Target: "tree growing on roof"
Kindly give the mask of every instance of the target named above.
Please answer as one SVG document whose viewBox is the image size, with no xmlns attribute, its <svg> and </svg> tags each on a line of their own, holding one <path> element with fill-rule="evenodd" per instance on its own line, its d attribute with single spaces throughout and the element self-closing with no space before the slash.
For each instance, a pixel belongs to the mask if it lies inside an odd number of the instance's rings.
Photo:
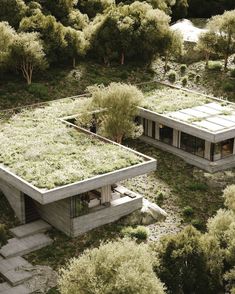
<svg viewBox="0 0 235 294">
<path fill-rule="evenodd" d="M 135 122 L 135 118 L 138 114 L 138 107 L 141 103 L 143 96 L 142 92 L 132 85 L 117 83 L 112 83 L 106 87 L 102 85 L 98 86 L 89 87 L 89 91 L 92 97 L 91 107 L 94 109 L 100 109 L 105 110 L 100 113 L 99 118 L 100 124 L 98 129 L 101 134 L 108 137 L 118 143 L 122 143 L 123 138 L 136 137 L 142 134 L 142 127 Z"/>
</svg>

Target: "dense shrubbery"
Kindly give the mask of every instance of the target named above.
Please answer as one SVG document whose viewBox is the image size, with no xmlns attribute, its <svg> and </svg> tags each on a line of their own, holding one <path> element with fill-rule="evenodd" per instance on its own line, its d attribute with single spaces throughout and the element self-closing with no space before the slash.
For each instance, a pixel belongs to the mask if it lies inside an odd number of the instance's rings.
<svg viewBox="0 0 235 294">
<path fill-rule="evenodd" d="M 176 71 L 172 70 L 170 70 L 167 76 L 168 76 L 168 80 L 172 83 L 174 83 L 175 82 L 177 78 L 177 74 Z"/>
<path fill-rule="evenodd" d="M 209 61 L 208 64 L 208 69 L 212 71 L 220 71 L 222 68 L 222 66 L 220 62 L 216 61 Z"/>
<path fill-rule="evenodd" d="M 42 84 L 38 83 L 32 83 L 32 84 L 28 86 L 28 92 L 34 95 L 39 98 L 46 98 L 48 95 L 48 90 L 46 86 Z"/>
<path fill-rule="evenodd" d="M 142 244 L 138 245 L 133 241 L 123 240 L 115 242 L 110 242 L 94 249 L 85 251 L 79 258 L 72 259 L 65 267 L 60 270 L 59 284 L 59 288 L 62 294 L 78 293 L 83 294 L 95 293 L 98 294 L 118 294 L 122 293 L 135 294 L 164 294 L 164 288 L 161 282 L 155 275 L 153 271 L 153 267 L 154 257 L 147 245 Z"/>
<path fill-rule="evenodd" d="M 133 238 L 135 238 L 139 240 L 147 240 L 148 236 L 149 233 L 147 228 L 143 226 L 138 226 L 135 228 L 131 227 L 127 227 L 123 228 L 121 232 L 123 236 Z"/>
</svg>

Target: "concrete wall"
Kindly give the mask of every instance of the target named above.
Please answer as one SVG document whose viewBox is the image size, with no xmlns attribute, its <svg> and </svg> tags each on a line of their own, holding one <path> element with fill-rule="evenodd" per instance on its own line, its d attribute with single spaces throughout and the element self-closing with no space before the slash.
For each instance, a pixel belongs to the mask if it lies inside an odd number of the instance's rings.
<svg viewBox="0 0 235 294">
<path fill-rule="evenodd" d="M 18 190 L 6 182 L 1 179 L 0 180 L 0 189 L 3 193 L 4 194 L 15 213 L 20 222 L 23 224 L 25 223 L 25 208 L 24 197 L 23 193 Z"/>
<path fill-rule="evenodd" d="M 70 207 L 70 198 L 68 198 L 48 204 L 44 205 L 42 205 L 35 201 L 36 206 L 39 213 L 42 219 L 43 219 L 59 230 L 63 232 L 68 235 L 71 235 L 71 228 Z"/>
<path fill-rule="evenodd" d="M 72 232 L 72 236 L 77 236 L 95 228 L 115 221 L 126 215 L 127 215 L 138 209 L 142 207 L 142 197 L 138 196 L 133 199 L 127 196 L 116 200 L 112 201 L 110 206 L 90 213 L 73 219 Z"/>
</svg>

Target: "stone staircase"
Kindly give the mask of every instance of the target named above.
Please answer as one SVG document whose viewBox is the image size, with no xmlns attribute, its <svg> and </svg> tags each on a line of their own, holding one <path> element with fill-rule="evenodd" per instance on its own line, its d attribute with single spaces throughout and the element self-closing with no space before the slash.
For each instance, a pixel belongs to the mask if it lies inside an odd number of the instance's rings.
<svg viewBox="0 0 235 294">
<path fill-rule="evenodd" d="M 0 284 L 0 294 L 27 294 L 34 293 L 35 291 L 41 289 L 36 289 L 33 291 L 26 287 L 23 283 L 30 280 L 33 276 L 32 270 L 33 266 L 21 256 L 42 248 L 51 244 L 52 240 L 46 235 L 44 233 L 52 227 L 45 222 L 41 220 L 32 223 L 17 227 L 11 230 L 12 234 L 16 237 L 9 239 L 7 244 L 1 248 L 0 253 L 0 274 L 6 282 Z"/>
<path fill-rule="evenodd" d="M 13 238 L 9 240 L 7 245 L 3 246 L 0 251 L 0 253 L 4 258 L 8 258 L 16 256 L 22 256 L 34 251 L 38 250 L 51 244 L 53 242 L 52 241 L 49 237 L 42 233 L 38 233 L 31 236 L 23 237 L 19 239 L 20 238 Z"/>
</svg>

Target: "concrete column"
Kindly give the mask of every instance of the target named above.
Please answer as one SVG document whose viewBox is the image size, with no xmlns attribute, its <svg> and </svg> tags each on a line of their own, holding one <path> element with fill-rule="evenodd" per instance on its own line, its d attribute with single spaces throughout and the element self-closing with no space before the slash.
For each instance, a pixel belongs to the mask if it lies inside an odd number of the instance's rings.
<svg viewBox="0 0 235 294">
<path fill-rule="evenodd" d="M 173 129 L 173 146 L 178 147 L 178 143 L 179 131 L 175 129 Z"/>
<path fill-rule="evenodd" d="M 15 214 L 21 223 L 24 224 L 25 222 L 25 209 L 24 196 L 22 192 L 18 190 L 17 189 L 6 182 L 0 179 L 0 189 L 3 193 L 4 194 L 13 210 L 14 210 Z"/>
<path fill-rule="evenodd" d="M 181 148 L 181 131 L 178 131 L 178 148 Z"/>
<path fill-rule="evenodd" d="M 204 157 L 205 159 L 210 160 L 211 158 L 211 142 L 205 141 L 205 148 Z"/>
<path fill-rule="evenodd" d="M 152 121 L 150 120 L 148 120 L 148 136 L 151 137 L 152 137 Z"/>
<path fill-rule="evenodd" d="M 159 134 L 160 131 L 159 130 L 159 124 L 160 123 L 156 122 L 155 133 L 155 139 L 158 140 L 159 140 L 160 136 L 160 132 Z"/>
<path fill-rule="evenodd" d="M 103 186 L 101 189 L 101 201 L 102 205 L 104 203 L 110 203 L 112 198 L 111 197 L 111 185 L 106 185 L 108 186 Z"/>
</svg>

